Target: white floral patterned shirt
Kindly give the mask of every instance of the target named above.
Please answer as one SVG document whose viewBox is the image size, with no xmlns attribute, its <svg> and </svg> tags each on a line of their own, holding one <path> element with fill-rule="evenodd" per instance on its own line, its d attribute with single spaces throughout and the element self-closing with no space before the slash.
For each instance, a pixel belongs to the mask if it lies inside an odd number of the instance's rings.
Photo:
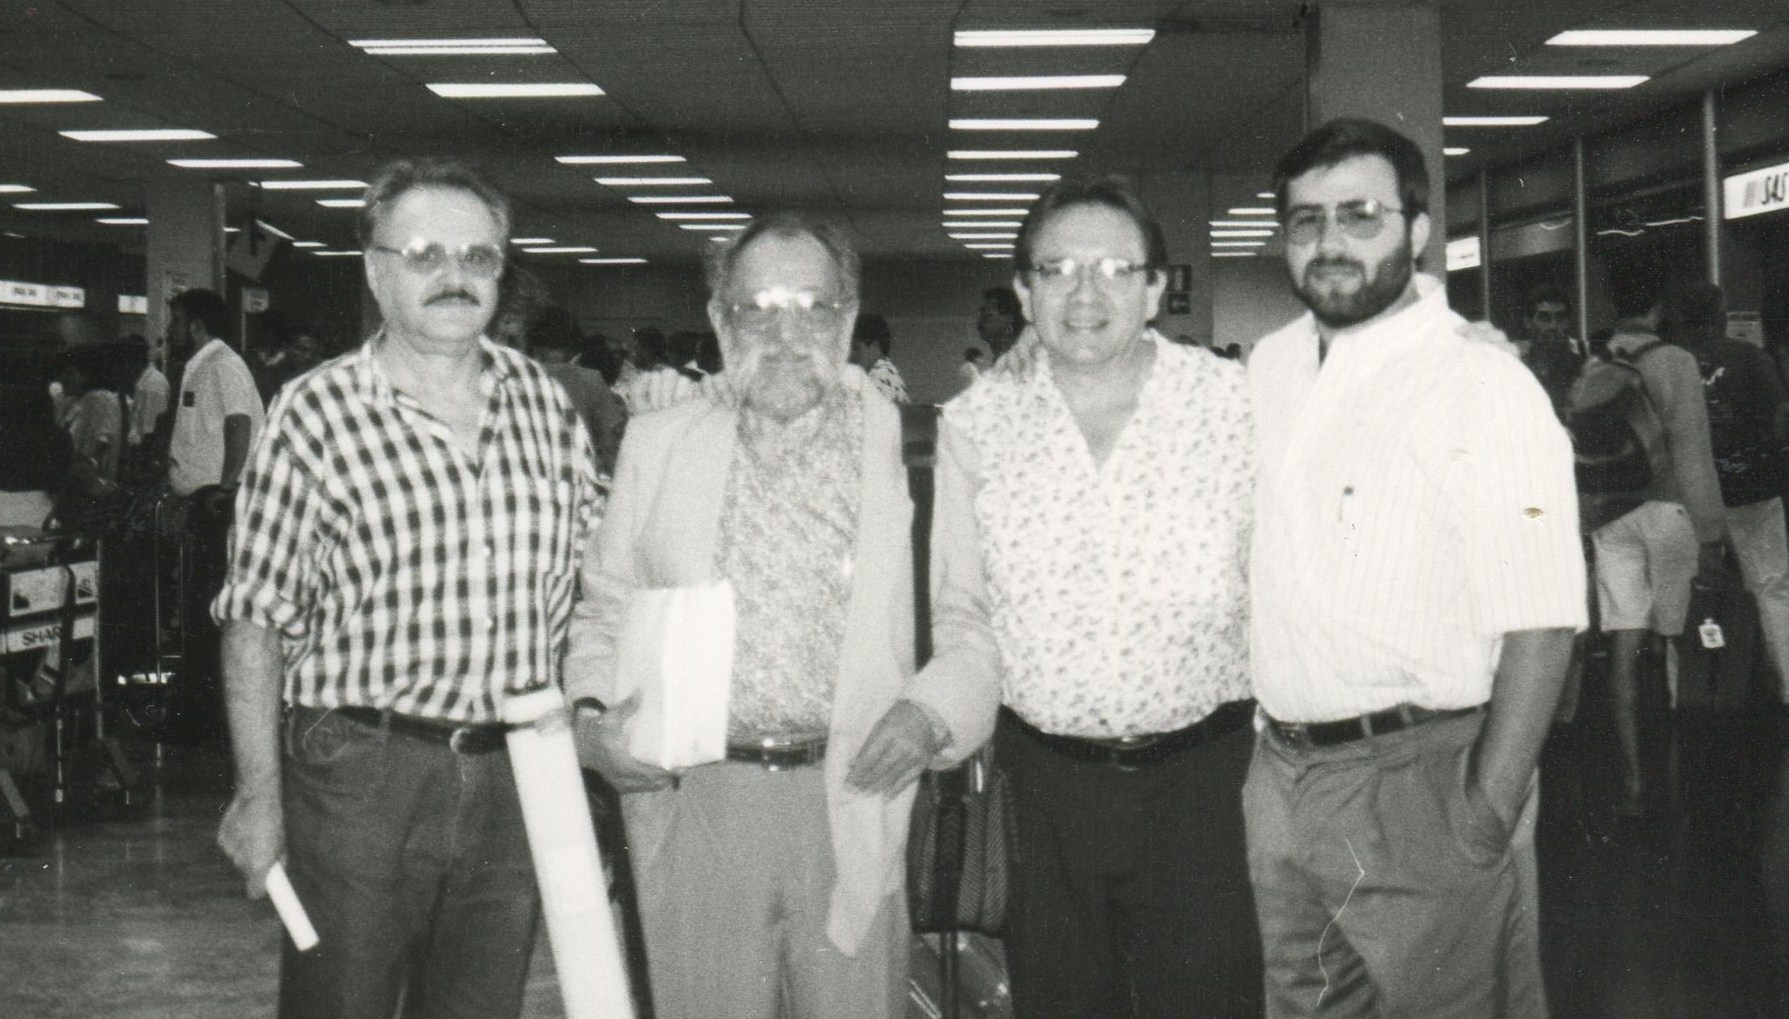
<svg viewBox="0 0 1789 1019">
<path fill-rule="evenodd" d="M 1076 737 L 1103 738 L 1172 731 L 1196 722 L 1222 703 L 1249 697 L 1247 564 L 1253 487 L 1252 430 L 1243 367 L 1197 348 L 1174 345 L 1152 334 L 1156 357 L 1135 408 L 1104 465 L 1095 462 L 1042 354 L 1017 372 L 993 371 L 945 406 L 940 431 L 933 556 L 935 658 L 927 670 L 963 682 L 999 682 L 1004 704 L 1042 730 Z"/>
</svg>

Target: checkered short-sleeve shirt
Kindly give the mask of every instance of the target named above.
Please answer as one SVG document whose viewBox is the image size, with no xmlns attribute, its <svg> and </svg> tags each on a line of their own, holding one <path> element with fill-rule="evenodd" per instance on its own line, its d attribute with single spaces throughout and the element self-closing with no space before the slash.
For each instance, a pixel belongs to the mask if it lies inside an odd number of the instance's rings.
<svg viewBox="0 0 1789 1019">
<path fill-rule="evenodd" d="M 457 447 L 449 428 L 392 385 L 372 355 L 376 339 L 290 383 L 275 400 L 245 476 L 230 542 L 229 576 L 212 609 L 219 621 L 244 620 L 275 630 L 282 636 L 285 700 L 316 707 L 359 705 L 466 723 L 494 720 L 504 692 L 552 683 L 573 600 L 582 537 L 598 511 L 595 458 L 586 432 L 561 388 L 522 354 L 484 341 L 486 399 L 476 459 Z"/>
</svg>

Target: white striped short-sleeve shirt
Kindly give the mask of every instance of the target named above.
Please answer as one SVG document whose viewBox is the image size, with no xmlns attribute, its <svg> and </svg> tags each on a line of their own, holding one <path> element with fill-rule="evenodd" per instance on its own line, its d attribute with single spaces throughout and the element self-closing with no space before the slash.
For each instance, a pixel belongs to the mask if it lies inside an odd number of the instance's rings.
<svg viewBox="0 0 1789 1019">
<path fill-rule="evenodd" d="M 459 722 L 494 721 L 504 693 L 556 682 L 556 658 L 567 632 L 583 536 L 598 507 L 595 458 L 587 432 L 562 389 L 540 367 L 513 350 L 482 341 L 487 399 L 476 458 L 461 450 L 448 427 L 394 387 L 373 356 L 374 340 L 284 386 L 269 412 L 267 428 L 254 448 L 238 500 L 227 581 L 213 606 L 217 619 L 254 622 L 282 635 L 286 702 L 315 707 L 364 706 Z"/>
<path fill-rule="evenodd" d="M 1586 626 L 1585 576 L 1569 441 L 1533 375 L 1508 351 L 1464 337 L 1438 283 L 1421 276 L 1418 302 L 1378 323 L 1337 337 L 1320 366 L 1316 326 L 1308 314 L 1258 343 L 1248 363 L 1260 468 L 1252 565 L 1253 665 L 1257 696 L 1266 713 L 1282 721 L 1313 722 L 1349 717 L 1407 703 L 1434 709 L 1470 707 L 1488 701 L 1503 634 L 1521 630 Z"/>
</svg>

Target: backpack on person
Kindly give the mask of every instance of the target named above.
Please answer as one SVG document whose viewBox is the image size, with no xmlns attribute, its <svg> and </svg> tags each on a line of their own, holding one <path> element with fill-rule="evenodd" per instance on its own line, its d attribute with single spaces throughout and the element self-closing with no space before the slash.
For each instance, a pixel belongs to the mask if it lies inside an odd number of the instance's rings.
<svg viewBox="0 0 1789 1019">
<path fill-rule="evenodd" d="M 1665 343 L 1655 339 L 1624 355 L 1587 362 L 1578 380 L 1573 385 L 1565 422 L 1572 441 L 1582 527 L 1586 534 L 1640 506 L 1655 474 L 1645 443 L 1634 424 L 1636 418 L 1653 411 L 1637 364 L 1639 360 Z"/>
<path fill-rule="evenodd" d="M 1695 352 L 1703 383 L 1715 469 L 1725 506 L 1743 506 L 1783 495 L 1786 477 L 1785 449 L 1773 432 L 1774 421 L 1759 416 L 1756 406 L 1748 407 L 1745 398 L 1746 380 L 1735 376 L 1731 367 L 1717 359 L 1712 350 L 1698 348 Z"/>
</svg>

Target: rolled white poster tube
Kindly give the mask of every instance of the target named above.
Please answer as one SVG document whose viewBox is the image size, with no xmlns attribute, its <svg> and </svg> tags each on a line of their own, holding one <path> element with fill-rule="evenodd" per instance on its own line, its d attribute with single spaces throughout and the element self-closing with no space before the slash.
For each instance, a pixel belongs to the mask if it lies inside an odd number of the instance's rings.
<svg viewBox="0 0 1789 1019">
<path fill-rule="evenodd" d="M 560 690 L 550 688 L 509 695 L 503 709 L 504 720 L 516 727 L 506 736 L 567 1019 L 632 1019 L 635 1015 L 582 777 L 573 744 L 569 713 Z"/>
<path fill-rule="evenodd" d="M 265 886 L 277 913 L 298 950 L 303 953 L 318 945 L 319 938 L 291 883 L 282 862 L 276 861 L 266 875 Z"/>
</svg>

